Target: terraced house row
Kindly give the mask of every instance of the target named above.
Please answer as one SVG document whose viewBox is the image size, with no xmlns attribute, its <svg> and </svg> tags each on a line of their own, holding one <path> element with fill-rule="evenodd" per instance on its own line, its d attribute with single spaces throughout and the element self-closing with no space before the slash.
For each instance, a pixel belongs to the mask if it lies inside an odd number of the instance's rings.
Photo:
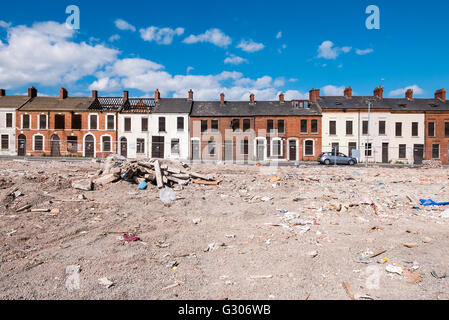
<svg viewBox="0 0 449 320">
<path fill-rule="evenodd" d="M 286 101 L 282 92 L 276 101 L 258 101 L 252 93 L 246 101 L 227 101 L 225 95 L 221 94 L 216 101 L 195 101 L 193 90 L 188 91 L 186 98 L 162 98 L 157 88 L 153 97 L 132 98 L 126 90 L 121 97 L 99 97 L 97 91 L 92 91 L 91 97 L 70 97 L 66 89 L 61 88 L 58 97 L 39 96 L 36 88 L 30 87 L 27 96 L 7 96 L 5 90 L 0 89 L 0 115 L 1 155 L 42 156 L 104 157 L 113 153 L 117 153 L 129 158 L 158 158 L 178 160 L 226 161 L 239 162 L 257 161 L 261 162 L 278 161 L 316 161 L 322 152 L 339 152 L 357 155 L 359 161 L 418 164 L 424 159 L 437 159 L 448 165 L 449 143 L 449 105 L 444 88 L 436 91 L 434 97 L 428 99 L 414 98 L 412 90 L 408 90 L 402 99 L 383 98 L 383 87 L 375 88 L 373 96 L 353 96 L 351 87 L 346 88 L 343 96 L 321 96 L 319 88 L 309 91 L 309 100 L 298 100 Z"/>
</svg>

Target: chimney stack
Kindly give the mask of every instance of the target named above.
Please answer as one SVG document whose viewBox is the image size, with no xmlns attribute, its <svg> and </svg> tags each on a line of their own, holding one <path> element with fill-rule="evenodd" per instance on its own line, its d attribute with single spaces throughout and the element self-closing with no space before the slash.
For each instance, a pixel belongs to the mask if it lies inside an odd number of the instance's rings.
<svg viewBox="0 0 449 320">
<path fill-rule="evenodd" d="M 98 91 L 96 90 L 92 90 L 92 97 L 93 99 L 97 99 L 98 97 Z"/>
<path fill-rule="evenodd" d="M 28 96 L 29 98 L 33 98 L 37 97 L 37 90 L 34 86 L 30 88 L 28 88 Z"/>
<path fill-rule="evenodd" d="M 349 99 L 352 99 L 352 89 L 351 87 L 347 87 L 344 91 L 344 96 Z"/>
<path fill-rule="evenodd" d="M 285 101 L 285 97 L 284 93 L 280 93 L 279 97 L 279 101 L 282 103 L 286 102 Z"/>
<path fill-rule="evenodd" d="M 250 94 L 250 104 L 253 105 L 255 104 L 255 95 L 254 94 Z"/>
<path fill-rule="evenodd" d="M 67 98 L 68 97 L 68 93 L 66 89 L 64 88 L 62 88 L 60 89 L 59 98 L 62 100 Z"/>
<path fill-rule="evenodd" d="M 192 89 L 190 89 L 188 93 L 188 100 L 193 101 L 194 93 Z"/>
<path fill-rule="evenodd" d="M 158 102 L 160 98 L 160 93 L 158 89 L 156 89 L 155 92 L 155 101 Z"/>
<path fill-rule="evenodd" d="M 124 94 L 124 101 L 128 101 L 129 99 L 129 91 L 125 91 L 123 92 Z"/>
<path fill-rule="evenodd" d="M 309 99 L 312 103 L 316 103 L 315 91 L 314 87 L 313 89 L 309 91 Z"/>
<path fill-rule="evenodd" d="M 412 89 L 408 89 L 405 94 L 406 99 L 411 100 L 413 100 L 413 91 Z"/>
<path fill-rule="evenodd" d="M 435 99 L 439 99 L 443 101 L 444 102 L 446 102 L 446 92 L 444 88 L 443 89 L 437 90 L 435 93 Z"/>
<path fill-rule="evenodd" d="M 224 105 L 225 104 L 225 100 L 223 99 L 225 99 L 225 95 L 226 94 L 222 93 L 220 95 L 220 101 L 221 105 Z"/>
<path fill-rule="evenodd" d="M 376 87 L 374 91 L 374 96 L 380 98 L 378 99 L 383 99 L 383 89 L 380 85 L 379 87 Z"/>
<path fill-rule="evenodd" d="M 0 89 L 0 96 L 2 97 L 6 96 L 6 92 L 5 89 Z"/>
</svg>

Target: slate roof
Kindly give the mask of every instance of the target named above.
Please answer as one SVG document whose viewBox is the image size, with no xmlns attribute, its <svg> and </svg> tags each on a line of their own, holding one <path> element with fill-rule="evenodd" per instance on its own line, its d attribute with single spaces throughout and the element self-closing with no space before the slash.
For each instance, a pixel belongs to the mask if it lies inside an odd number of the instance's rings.
<svg viewBox="0 0 449 320">
<path fill-rule="evenodd" d="M 89 106 L 89 110 L 102 111 L 118 111 L 122 108 L 123 104 L 123 97 L 98 97 L 97 99 L 93 101 L 91 105 Z"/>
<path fill-rule="evenodd" d="M 81 97 L 69 97 L 65 99 L 61 99 L 58 97 L 39 97 L 41 96 L 33 98 L 25 104 L 20 108 L 20 111 L 87 111 L 91 105 L 94 100 L 93 98 Z"/>
<path fill-rule="evenodd" d="M 195 101 L 192 110 L 191 117 L 241 117 L 264 116 L 308 116 L 319 115 L 321 114 L 319 110 L 316 106 L 312 105 L 308 108 L 294 107 L 292 103 L 287 101 L 283 103 L 276 101 L 257 101 L 253 106 L 247 101 L 226 101 L 223 106 L 220 101 Z"/>
<path fill-rule="evenodd" d="M 393 111 L 401 111 L 405 110 L 416 111 L 449 111 L 449 101 L 444 102 L 438 99 L 415 99 L 411 100 L 405 99 L 386 99 L 388 104 L 390 105 Z"/>
<path fill-rule="evenodd" d="M 121 112 L 128 113 L 151 113 L 154 111 L 156 104 L 154 99 L 150 98 L 131 98 L 126 102 L 125 102 L 121 110 Z"/>
<path fill-rule="evenodd" d="M 0 108 L 14 108 L 18 109 L 19 108 L 29 100 L 28 96 L 0 96 Z"/>
<path fill-rule="evenodd" d="M 163 99 L 159 99 L 154 110 L 155 115 L 156 114 L 167 113 L 187 113 L 187 114 L 191 112 L 192 108 L 193 101 L 183 98 L 165 98 Z"/>
</svg>

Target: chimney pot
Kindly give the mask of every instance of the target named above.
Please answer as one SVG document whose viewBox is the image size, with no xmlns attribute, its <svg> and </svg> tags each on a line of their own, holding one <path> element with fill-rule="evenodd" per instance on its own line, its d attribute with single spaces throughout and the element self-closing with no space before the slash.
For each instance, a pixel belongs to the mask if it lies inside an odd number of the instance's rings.
<svg viewBox="0 0 449 320">
<path fill-rule="evenodd" d="M 436 91 L 435 94 L 435 99 L 439 99 L 443 101 L 444 102 L 446 102 L 446 92 L 444 88 L 441 89 Z"/>
<path fill-rule="evenodd" d="M 6 96 L 6 92 L 5 89 L 0 89 L 0 96 L 3 96 L 1 97 Z"/>
<path fill-rule="evenodd" d="M 286 102 L 285 101 L 285 95 L 282 93 L 280 93 L 279 97 L 279 101 L 282 103 Z"/>
<path fill-rule="evenodd" d="M 92 97 L 93 99 L 97 99 L 98 97 L 98 91 L 96 90 L 92 90 Z"/>
<path fill-rule="evenodd" d="M 225 104 L 225 100 L 223 99 L 225 99 L 225 95 L 226 94 L 222 93 L 220 95 L 220 101 L 221 105 L 224 105 Z"/>
<path fill-rule="evenodd" d="M 347 87 L 344 92 L 344 96 L 349 99 L 352 99 L 352 89 L 351 87 Z"/>
<path fill-rule="evenodd" d="M 250 94 L 250 104 L 254 105 L 255 103 L 255 95 L 254 94 Z"/>
<path fill-rule="evenodd" d="M 411 100 L 413 100 L 413 91 L 412 89 L 408 89 L 405 94 L 406 99 Z"/>
<path fill-rule="evenodd" d="M 65 88 L 61 88 L 60 91 L 60 99 L 62 100 L 67 98 L 68 97 L 68 93 L 66 89 Z"/>
<path fill-rule="evenodd" d="M 37 90 L 34 86 L 30 88 L 28 88 L 28 96 L 29 98 L 33 98 L 37 97 Z"/>
<path fill-rule="evenodd" d="M 192 89 L 190 89 L 190 91 L 188 93 L 188 98 L 189 96 L 188 100 L 193 101 L 194 93 Z"/>
<path fill-rule="evenodd" d="M 128 101 L 129 99 L 129 91 L 125 91 L 123 92 L 124 94 L 124 101 Z"/>
<path fill-rule="evenodd" d="M 155 92 L 155 101 L 158 102 L 160 98 L 160 93 L 158 89 L 156 89 Z"/>
</svg>

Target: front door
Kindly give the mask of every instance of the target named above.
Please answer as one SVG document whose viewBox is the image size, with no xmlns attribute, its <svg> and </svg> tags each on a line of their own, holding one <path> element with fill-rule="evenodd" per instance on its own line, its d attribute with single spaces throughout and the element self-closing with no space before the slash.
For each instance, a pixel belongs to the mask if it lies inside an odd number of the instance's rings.
<svg viewBox="0 0 449 320">
<path fill-rule="evenodd" d="M 155 135 L 152 139 L 152 157 L 154 158 L 158 158 L 163 159 L 164 157 L 164 141 L 165 141 L 164 137 L 155 137 Z"/>
<path fill-rule="evenodd" d="M 388 163 L 389 161 L 389 144 L 387 143 L 383 143 L 382 146 L 382 162 L 384 163 Z"/>
<path fill-rule="evenodd" d="M 127 158 L 127 140 L 124 136 L 122 139 L 121 137 L 120 144 L 120 155 L 125 158 Z"/>
<path fill-rule="evenodd" d="M 50 142 L 51 144 L 51 156 L 55 157 L 59 157 L 60 155 L 60 139 L 58 135 L 53 135 L 51 138 Z"/>
<path fill-rule="evenodd" d="M 265 148 L 264 141 L 259 139 L 258 139 L 256 143 L 257 153 L 257 161 L 264 161 L 265 155 Z"/>
<path fill-rule="evenodd" d="M 192 160 L 200 160 L 200 141 L 196 140 L 192 140 Z"/>
<path fill-rule="evenodd" d="M 26 156 L 26 136 L 22 134 L 18 136 L 18 156 Z"/>
<path fill-rule="evenodd" d="M 228 161 L 233 161 L 233 144 L 232 140 L 225 140 L 224 145 L 225 150 L 224 151 L 225 159 L 223 160 Z"/>
<path fill-rule="evenodd" d="M 423 163 L 424 153 L 424 145 L 414 145 L 414 164 L 416 165 L 420 165 Z"/>
<path fill-rule="evenodd" d="M 357 149 L 357 143 L 350 142 L 348 146 L 348 155 L 349 157 L 353 157 L 352 155 L 352 151 Z"/>
<path fill-rule="evenodd" d="M 296 141 L 292 140 L 290 141 L 289 142 L 289 160 L 292 161 L 296 161 L 297 157 L 297 152 Z"/>
<path fill-rule="evenodd" d="M 84 147 L 85 153 L 85 157 L 90 158 L 94 158 L 95 156 L 95 144 L 94 137 L 91 135 L 90 135 L 85 138 L 85 143 Z"/>
</svg>

